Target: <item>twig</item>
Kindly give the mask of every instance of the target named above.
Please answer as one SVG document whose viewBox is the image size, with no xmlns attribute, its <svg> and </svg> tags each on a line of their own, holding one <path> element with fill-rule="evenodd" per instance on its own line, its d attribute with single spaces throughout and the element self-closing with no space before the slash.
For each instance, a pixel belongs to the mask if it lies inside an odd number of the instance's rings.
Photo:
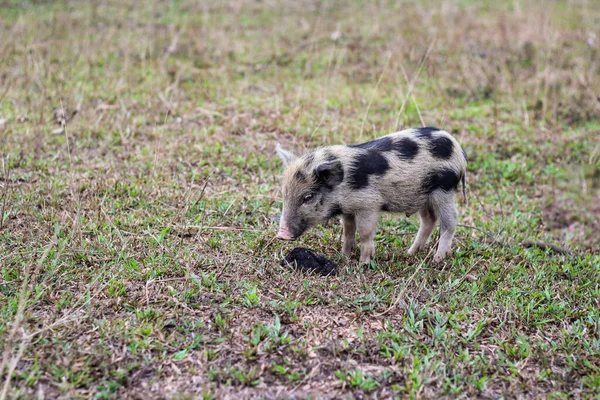
<svg viewBox="0 0 600 400">
<path fill-rule="evenodd" d="M 524 240 L 522 243 L 523 246 L 529 248 L 533 247 L 537 247 L 543 249 L 549 249 L 561 254 L 575 255 L 575 252 L 565 247 L 560 246 L 553 244 L 540 241 Z"/>
<path fill-rule="evenodd" d="M 195 208 L 196 205 L 201 201 L 204 196 L 205 190 L 211 177 L 214 172 L 213 170 L 208 176 L 204 184 L 201 192 L 198 198 L 194 203 L 191 208 Z M 204 222 L 206 215 L 203 208 L 201 214 L 200 212 L 201 217 L 200 224 L 199 228 L 201 228 L 204 224 Z M 202 229 L 199 229 L 196 234 L 196 238 L 201 234 L 202 230 Z"/>
<path fill-rule="evenodd" d="M 6 205 L 6 201 L 8 196 L 9 178 L 9 172 L 3 157 L 2 162 L 3 166 L 4 174 L 5 175 L 4 180 L 7 184 L 3 187 L 2 194 L 2 207 L 0 211 L 0 230 L 3 229 L 4 225 L 4 220 Z"/>
<path fill-rule="evenodd" d="M 206 179 L 203 186 L 201 190 L 201 192 L 198 198 L 193 204 L 191 208 L 194 208 L 202 199 L 204 195 L 205 190 L 209 182 L 212 172 Z"/>
</svg>

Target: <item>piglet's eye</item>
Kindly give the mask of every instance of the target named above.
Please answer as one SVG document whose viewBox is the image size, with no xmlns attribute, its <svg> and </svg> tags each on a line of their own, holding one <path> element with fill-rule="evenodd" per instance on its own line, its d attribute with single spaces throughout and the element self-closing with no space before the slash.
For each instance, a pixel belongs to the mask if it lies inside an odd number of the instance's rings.
<svg viewBox="0 0 600 400">
<path fill-rule="evenodd" d="M 314 199 L 315 195 L 314 193 L 309 193 L 305 195 L 304 194 L 303 201 L 305 203 L 307 203 Z"/>
</svg>

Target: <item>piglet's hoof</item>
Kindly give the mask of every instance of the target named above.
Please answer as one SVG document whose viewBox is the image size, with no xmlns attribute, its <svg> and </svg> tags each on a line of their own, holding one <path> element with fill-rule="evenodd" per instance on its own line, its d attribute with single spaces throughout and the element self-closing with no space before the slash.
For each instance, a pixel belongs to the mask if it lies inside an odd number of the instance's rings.
<svg viewBox="0 0 600 400">
<path fill-rule="evenodd" d="M 374 246 L 370 245 L 365 245 L 361 248 L 361 252 L 359 262 L 360 265 L 364 265 L 369 264 L 374 257 Z"/>
<path fill-rule="evenodd" d="M 289 265 L 295 268 L 317 273 L 323 276 L 334 275 L 337 271 L 338 265 L 326 258 L 317 254 L 312 250 L 305 248 L 294 248 L 281 262 L 281 266 Z"/>
</svg>

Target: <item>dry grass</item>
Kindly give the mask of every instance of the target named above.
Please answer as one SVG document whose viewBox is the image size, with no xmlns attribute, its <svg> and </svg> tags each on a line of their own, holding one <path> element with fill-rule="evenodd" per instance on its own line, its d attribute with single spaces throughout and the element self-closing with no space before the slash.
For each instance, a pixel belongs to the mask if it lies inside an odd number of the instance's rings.
<svg viewBox="0 0 600 400">
<path fill-rule="evenodd" d="M 1 398 L 237 398 L 440 397 L 596 397 L 600 389 L 600 234 L 600 4 L 594 1 L 473 1 L 369 2 L 303 1 L 147 2 L 5 2 L 0 5 L 0 288 Z M 276 141 L 300 150 L 324 144 L 357 142 L 407 126 L 436 125 L 453 132 L 469 153 L 469 203 L 460 207 L 462 227 L 458 230 L 455 255 L 443 267 L 431 268 L 428 256 L 411 257 L 404 255 L 418 226 L 415 218 L 384 217 L 378 237 L 378 263 L 364 269 L 340 256 L 340 228 L 334 223 L 312 230 L 301 242 L 342 264 L 338 277 L 308 276 L 278 265 L 290 245 L 271 241 L 280 209 L 278 181 L 281 166 L 273 154 Z M 520 246 L 524 239 L 554 242 L 576 251 L 574 256 Z"/>
</svg>

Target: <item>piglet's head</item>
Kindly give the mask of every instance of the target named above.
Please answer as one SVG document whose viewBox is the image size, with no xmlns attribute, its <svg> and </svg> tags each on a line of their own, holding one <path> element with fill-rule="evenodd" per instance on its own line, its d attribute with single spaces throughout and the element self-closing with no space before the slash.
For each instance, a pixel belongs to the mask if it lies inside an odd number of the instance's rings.
<svg viewBox="0 0 600 400">
<path fill-rule="evenodd" d="M 284 163 L 285 169 L 283 179 L 283 209 L 277 238 L 285 240 L 294 240 L 301 236 L 307 229 L 324 221 L 338 213 L 340 208 L 334 200 L 336 187 L 343 181 L 344 173 L 342 163 L 333 156 L 321 161 L 316 160 L 314 154 L 309 154 L 299 158 L 277 145 L 277 153 Z"/>
</svg>

